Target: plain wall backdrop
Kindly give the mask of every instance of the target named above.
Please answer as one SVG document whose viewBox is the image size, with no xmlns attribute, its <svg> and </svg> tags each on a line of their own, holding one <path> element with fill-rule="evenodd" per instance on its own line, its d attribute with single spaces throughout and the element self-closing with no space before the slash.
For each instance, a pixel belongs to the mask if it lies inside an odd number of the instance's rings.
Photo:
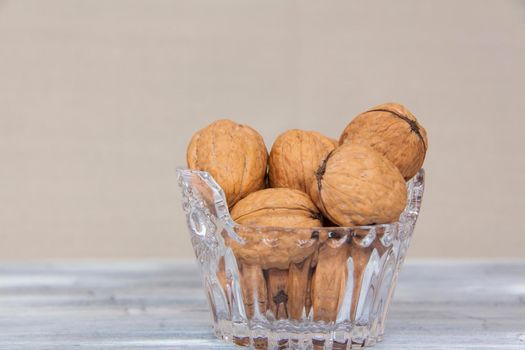
<svg viewBox="0 0 525 350">
<path fill-rule="evenodd" d="M 118 0 L 114 1 L 21 1 L 0 1 L 0 259 L 124 258 L 135 257 L 191 258 L 193 254 L 181 208 L 174 168 L 185 163 L 185 150 L 192 133 L 218 118 L 230 118 L 258 129 L 270 147 L 277 134 L 291 128 L 313 129 L 335 138 L 357 113 L 385 101 L 400 101 L 409 107 L 428 131 L 430 148 L 426 159 L 427 185 L 421 214 L 409 256 L 414 257 L 525 257 L 525 235 L 521 223 L 525 213 L 525 1 L 351 1 L 159 1 Z"/>
</svg>

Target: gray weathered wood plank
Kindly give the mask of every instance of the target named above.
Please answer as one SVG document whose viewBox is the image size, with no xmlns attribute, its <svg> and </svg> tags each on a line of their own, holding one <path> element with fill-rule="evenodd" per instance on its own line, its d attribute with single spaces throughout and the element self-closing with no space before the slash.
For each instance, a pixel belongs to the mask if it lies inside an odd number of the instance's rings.
<svg viewBox="0 0 525 350">
<path fill-rule="evenodd" d="M 0 349 L 211 349 L 235 349 L 216 340 L 211 331 L 211 321 L 195 264 L 191 262 L 59 262 L 35 264 L 9 263 L 0 264 Z M 388 321 L 385 340 L 374 349 L 525 349 L 525 261 L 505 262 L 478 262 L 470 263 L 450 261 L 409 262 L 402 272 Z"/>
</svg>

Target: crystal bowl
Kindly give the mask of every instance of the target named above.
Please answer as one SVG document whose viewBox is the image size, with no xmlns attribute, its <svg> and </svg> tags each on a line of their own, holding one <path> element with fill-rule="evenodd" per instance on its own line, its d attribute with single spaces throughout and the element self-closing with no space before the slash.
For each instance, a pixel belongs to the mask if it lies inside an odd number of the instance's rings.
<svg viewBox="0 0 525 350">
<path fill-rule="evenodd" d="M 214 330 L 217 337 L 237 345 L 263 349 L 353 349 L 372 345 L 382 340 L 386 318 L 400 269 L 405 257 L 419 212 L 424 188 L 424 170 L 407 182 L 408 196 L 407 205 L 398 222 L 387 224 L 353 227 L 324 227 L 304 228 L 258 227 L 239 225 L 231 219 L 222 189 L 207 172 L 177 168 L 178 183 L 182 189 L 183 207 L 213 319 Z"/>
</svg>

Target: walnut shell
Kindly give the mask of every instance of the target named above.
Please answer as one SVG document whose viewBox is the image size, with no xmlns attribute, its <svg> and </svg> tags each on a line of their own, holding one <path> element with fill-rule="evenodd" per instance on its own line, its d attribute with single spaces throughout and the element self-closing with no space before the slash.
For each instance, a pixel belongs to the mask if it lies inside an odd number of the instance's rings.
<svg viewBox="0 0 525 350">
<path fill-rule="evenodd" d="M 316 181 L 312 183 L 310 190 L 311 197 L 326 217 L 333 222 L 341 226 L 369 225 L 387 223 L 396 221 L 406 206 L 407 196 L 407 190 L 404 178 L 394 164 L 380 154 L 369 147 L 347 142 L 337 148 L 327 156 L 317 171 Z"/>
<path fill-rule="evenodd" d="M 312 238 L 311 227 L 319 227 L 323 225 L 320 220 L 321 214 L 308 195 L 297 190 L 282 188 L 271 188 L 254 192 L 238 202 L 231 211 L 231 216 L 233 220 L 242 225 L 236 229 L 238 235 L 243 238 L 245 244 L 240 244 L 226 237 L 226 244 L 231 247 L 238 258 L 245 263 L 259 265 L 266 269 L 270 268 L 287 269 L 291 263 L 301 263 L 316 250 L 319 240 Z M 260 230 L 249 226 L 264 226 L 275 227 L 275 229 L 264 228 Z"/>
<path fill-rule="evenodd" d="M 320 227 L 321 223 L 320 219 L 321 215 L 318 209 L 307 194 L 297 190 L 285 188 L 269 188 L 252 193 L 237 203 L 233 208 L 231 212 L 231 216 L 233 220 L 240 224 L 254 226 L 291 227 Z"/>
<path fill-rule="evenodd" d="M 369 146 L 386 157 L 397 166 L 404 178 L 407 180 L 413 177 L 423 165 L 428 145 L 426 130 L 421 126 L 414 115 L 407 109 L 403 105 L 395 103 L 386 103 L 373 108 L 365 112 L 360 114 L 350 122 L 343 132 L 340 138 L 340 144 L 351 142 Z"/>
<path fill-rule="evenodd" d="M 325 156 L 337 146 L 337 141 L 329 138 L 317 132 L 294 129 L 285 132 L 278 136 L 272 147 L 269 158 L 269 178 L 270 186 L 276 188 L 285 187 L 307 192 L 310 184 L 315 178 L 315 173 Z"/>
<path fill-rule="evenodd" d="M 224 191 L 228 206 L 231 207 L 242 198 L 255 191 L 264 188 L 268 154 L 263 139 L 260 134 L 249 126 L 238 124 L 230 120 L 218 120 L 193 135 L 187 150 L 187 162 L 189 168 L 209 172 Z"/>
</svg>

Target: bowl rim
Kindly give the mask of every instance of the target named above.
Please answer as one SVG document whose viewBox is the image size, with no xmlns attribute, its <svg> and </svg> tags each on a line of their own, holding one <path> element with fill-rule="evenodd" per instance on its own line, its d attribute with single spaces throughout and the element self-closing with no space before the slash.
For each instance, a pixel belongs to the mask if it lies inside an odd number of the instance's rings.
<svg viewBox="0 0 525 350">
<path fill-rule="evenodd" d="M 398 220 L 388 223 L 370 225 L 348 226 L 331 226 L 309 227 L 264 226 L 256 225 L 246 225 L 235 222 L 232 218 L 225 197 L 224 191 L 209 172 L 193 169 L 183 166 L 177 166 L 175 170 L 178 176 L 185 174 L 195 174 L 199 176 L 213 189 L 218 191 L 224 204 L 225 211 L 221 209 L 221 218 L 227 220 L 230 226 L 235 227 L 247 228 L 252 230 L 263 231 L 293 231 L 304 230 L 333 232 L 334 231 L 346 231 L 354 236 L 356 230 L 369 230 L 380 228 L 386 228 L 406 222 L 400 219 L 409 206 L 411 197 L 415 195 L 415 191 L 410 191 L 410 183 L 417 183 L 421 189 L 421 197 L 423 196 L 425 184 L 426 170 L 422 168 L 410 179 L 406 181 L 408 194 L 407 199 L 407 204 L 403 212 Z M 416 220 L 419 215 L 421 203 L 414 208 L 415 209 L 412 213 Z M 215 202 L 215 208 L 217 209 L 219 203 Z"/>
</svg>

